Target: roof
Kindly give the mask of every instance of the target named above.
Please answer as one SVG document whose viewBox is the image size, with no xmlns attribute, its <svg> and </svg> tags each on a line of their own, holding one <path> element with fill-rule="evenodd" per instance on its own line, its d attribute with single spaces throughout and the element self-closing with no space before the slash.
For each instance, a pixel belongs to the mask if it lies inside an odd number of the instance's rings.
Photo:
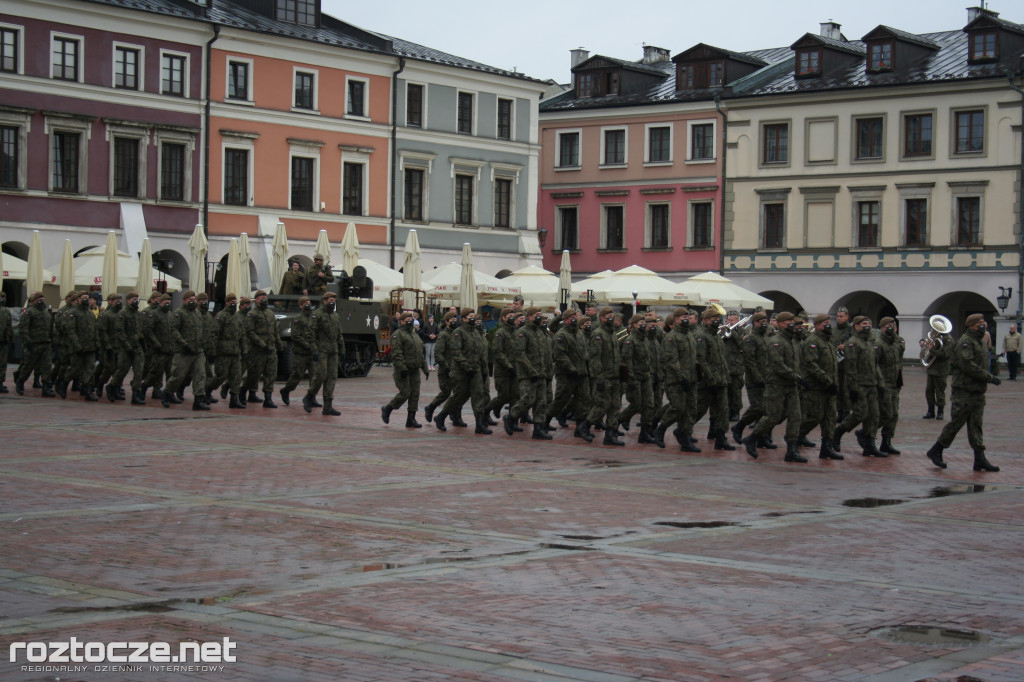
<svg viewBox="0 0 1024 682">
<path fill-rule="evenodd" d="M 588 68 L 590 63 L 600 60 L 611 62 L 613 65 L 658 76 L 664 76 L 664 71 L 655 64 L 646 64 L 642 62 L 635 62 L 602 55 L 594 55 L 573 67 L 572 71 L 582 70 Z"/>
<path fill-rule="evenodd" d="M 813 43 L 826 46 L 831 49 L 862 57 L 866 54 L 866 49 L 862 43 L 857 42 L 843 41 L 811 33 L 807 33 L 791 45 L 791 49 L 799 46 L 803 43 Z"/>
<path fill-rule="evenodd" d="M 904 31 L 884 25 L 880 25 L 861 38 L 865 41 L 887 34 L 909 43 L 914 44 L 931 49 L 937 49 L 940 47 L 935 41 Z"/>
</svg>

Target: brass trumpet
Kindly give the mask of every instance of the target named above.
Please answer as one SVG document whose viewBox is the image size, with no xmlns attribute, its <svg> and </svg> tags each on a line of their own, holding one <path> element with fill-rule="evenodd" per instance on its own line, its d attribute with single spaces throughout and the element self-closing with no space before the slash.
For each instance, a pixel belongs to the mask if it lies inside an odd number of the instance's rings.
<svg viewBox="0 0 1024 682">
<path fill-rule="evenodd" d="M 921 352 L 920 357 L 921 362 L 924 367 L 929 368 L 937 359 L 934 351 L 943 346 L 942 336 L 950 333 L 953 328 L 951 321 L 947 318 L 941 315 L 934 315 L 928 320 L 932 330 L 927 334 L 926 343 Z"/>
<path fill-rule="evenodd" d="M 753 315 L 753 313 L 743 318 L 731 325 L 720 327 L 719 334 L 725 339 L 730 338 L 734 330 L 738 328 L 742 328 L 748 325 Z"/>
</svg>

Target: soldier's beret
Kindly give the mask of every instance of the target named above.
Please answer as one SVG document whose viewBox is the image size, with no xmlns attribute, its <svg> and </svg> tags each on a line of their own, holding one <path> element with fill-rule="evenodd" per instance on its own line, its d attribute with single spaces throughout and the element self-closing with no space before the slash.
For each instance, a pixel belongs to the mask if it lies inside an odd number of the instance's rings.
<svg viewBox="0 0 1024 682">
<path fill-rule="evenodd" d="M 708 308 L 703 312 L 702 316 L 702 320 L 708 320 L 713 318 L 720 317 L 719 313 L 718 313 L 712 308 Z"/>
<path fill-rule="evenodd" d="M 125 298 L 137 298 L 139 297 L 139 293 L 135 291 L 129 291 L 126 295 L 125 293 Z"/>
<path fill-rule="evenodd" d="M 306 303 L 307 303 L 311 302 L 308 296 L 301 296 L 298 300 L 298 305 L 299 303 L 300 307 Z"/>
<path fill-rule="evenodd" d="M 673 311 L 673 317 L 680 317 L 687 316 L 689 313 L 688 309 L 684 307 L 680 307 Z"/>
<path fill-rule="evenodd" d="M 196 295 L 195 291 L 191 290 L 187 290 L 182 293 L 182 300 L 190 298 L 197 296 Z"/>
<path fill-rule="evenodd" d="M 608 306 L 604 306 L 606 307 L 601 308 L 598 314 L 600 318 L 601 317 L 614 312 L 612 308 Z"/>
<path fill-rule="evenodd" d="M 457 313 L 450 311 L 443 316 L 443 322 L 447 322 L 457 317 Z"/>
<path fill-rule="evenodd" d="M 161 293 L 157 291 L 152 291 L 149 296 L 148 299 L 149 302 L 156 301 L 154 300 L 159 300 L 161 296 Z"/>
<path fill-rule="evenodd" d="M 267 292 L 263 290 L 258 290 L 255 295 L 255 299 L 261 296 L 267 296 Z"/>
<path fill-rule="evenodd" d="M 739 312 L 735 310 L 730 310 L 727 312 L 727 316 L 739 316 Z"/>
<path fill-rule="evenodd" d="M 632 325 L 638 322 L 646 320 L 645 319 L 644 315 L 636 314 L 631 317 L 629 321 L 629 325 Z"/>
<path fill-rule="evenodd" d="M 575 316 L 577 312 L 573 309 L 569 308 L 562 315 L 562 320 L 568 320 Z"/>
<path fill-rule="evenodd" d="M 80 297 L 82 294 L 82 292 L 75 290 L 68 293 L 65 297 L 65 301 L 70 301 Z"/>
<path fill-rule="evenodd" d="M 247 297 L 243 296 L 244 297 L 241 297 L 239 301 L 240 305 L 245 305 L 243 304 L 251 303 L 251 299 Z"/>
<path fill-rule="evenodd" d="M 820 314 L 815 316 L 813 322 L 816 325 L 830 320 L 829 314 Z"/>
<path fill-rule="evenodd" d="M 542 312 L 540 308 L 536 306 L 531 306 L 526 309 L 525 313 L 527 317 L 532 317 L 536 314 Z"/>
<path fill-rule="evenodd" d="M 314 261 L 315 260 L 324 260 L 324 258 L 323 254 L 319 253 L 315 253 L 313 256 Z"/>
<path fill-rule="evenodd" d="M 795 318 L 795 314 L 785 311 L 778 314 L 776 319 L 780 323 L 796 319 Z"/>
<path fill-rule="evenodd" d="M 197 300 L 204 300 L 208 301 L 209 297 L 207 293 L 205 292 L 201 292 L 197 294 Z"/>
<path fill-rule="evenodd" d="M 412 313 L 408 311 L 407 311 L 400 313 L 399 320 L 402 321 L 413 317 Z"/>
<path fill-rule="evenodd" d="M 121 299 L 121 295 L 117 293 L 112 293 L 108 295 L 107 300 L 110 301 L 114 301 L 119 300 Z"/>
<path fill-rule="evenodd" d="M 325 301 L 329 299 L 333 299 L 337 298 L 337 294 L 333 292 L 330 291 L 323 293 L 321 301 Z"/>
<path fill-rule="evenodd" d="M 762 311 L 760 311 L 753 314 L 751 318 L 751 322 L 754 323 L 767 318 L 767 314 Z"/>
<path fill-rule="evenodd" d="M 837 310 L 837 313 L 849 313 L 848 308 L 844 306 L 840 306 Z"/>
<path fill-rule="evenodd" d="M 167 301 L 171 301 L 172 299 L 171 295 L 167 294 L 162 294 L 159 299 L 161 303 Z"/>
<path fill-rule="evenodd" d="M 980 322 L 984 321 L 984 316 L 978 312 L 967 317 L 966 322 L 966 326 L 970 327 Z"/>
<path fill-rule="evenodd" d="M 521 310 L 519 311 L 515 311 L 513 315 L 513 319 L 517 319 L 525 316 L 525 313 Z"/>
<path fill-rule="evenodd" d="M 509 314 L 515 311 L 511 308 L 503 308 L 500 313 L 498 317 L 504 317 Z"/>
<path fill-rule="evenodd" d="M 468 307 L 461 310 L 461 314 L 463 317 L 467 316 L 471 314 L 475 314 L 475 309 L 470 307 Z"/>
<path fill-rule="evenodd" d="M 28 299 L 29 302 L 33 302 L 45 297 L 42 292 L 36 291 L 31 294 Z"/>
<path fill-rule="evenodd" d="M 889 324 L 891 324 L 895 323 L 895 320 L 891 317 L 885 317 L 880 320 L 879 325 L 881 327 L 883 327 Z"/>
<path fill-rule="evenodd" d="M 238 301 L 237 300 L 237 296 L 233 293 L 228 293 L 225 299 L 225 303 L 229 303 Z"/>
<path fill-rule="evenodd" d="M 862 322 L 869 319 L 867 317 L 862 315 L 859 315 L 854 318 L 853 318 L 852 322 L 853 326 L 856 326 Z"/>
</svg>

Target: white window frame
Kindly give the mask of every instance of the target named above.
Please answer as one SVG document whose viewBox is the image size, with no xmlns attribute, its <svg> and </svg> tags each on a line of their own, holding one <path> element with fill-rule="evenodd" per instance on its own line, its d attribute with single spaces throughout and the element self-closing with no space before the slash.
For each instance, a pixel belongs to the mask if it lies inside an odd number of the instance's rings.
<svg viewBox="0 0 1024 682">
<path fill-rule="evenodd" d="M 148 149 L 150 142 L 150 131 L 148 125 L 132 125 L 116 124 L 106 121 L 106 129 L 105 134 L 108 145 L 108 195 L 114 200 L 121 200 L 133 198 L 144 199 L 147 195 L 147 169 Z M 115 156 L 115 138 L 134 139 L 139 146 L 137 151 L 138 155 L 137 182 L 138 192 L 135 197 L 128 197 L 114 194 Z"/>
<path fill-rule="evenodd" d="M 716 209 L 714 199 L 710 198 L 706 199 L 696 199 L 687 201 L 687 219 L 686 242 L 686 248 L 691 249 L 710 249 L 715 247 L 715 214 Z M 698 245 L 694 243 L 695 223 L 694 214 L 696 205 L 706 205 L 710 206 L 710 226 L 709 233 L 710 239 L 707 245 Z"/>
<path fill-rule="evenodd" d="M 658 122 L 645 124 L 644 147 L 644 166 L 668 166 L 674 164 L 674 126 L 669 122 Z M 651 161 L 650 148 L 650 131 L 654 128 L 668 128 L 669 132 L 669 159 L 665 161 Z"/>
<path fill-rule="evenodd" d="M 412 81 L 406 81 L 403 94 L 405 106 L 404 111 L 404 119 L 403 126 L 407 128 L 419 129 L 422 130 L 427 128 L 428 114 L 427 110 L 428 104 L 428 85 L 426 82 Z M 421 87 L 422 95 L 421 120 L 419 126 L 409 126 L 408 121 L 408 94 L 410 85 Z"/>
<path fill-rule="evenodd" d="M 290 110 L 295 113 L 300 113 L 320 115 L 319 104 L 319 70 L 314 68 L 293 66 L 293 76 L 290 93 Z M 297 78 L 300 73 L 313 75 L 313 96 L 312 109 L 296 106 L 294 101 Z"/>
<path fill-rule="evenodd" d="M 949 240 L 950 248 L 954 250 L 968 250 L 977 249 L 983 246 L 985 241 L 986 191 L 990 181 L 984 180 L 971 181 L 947 182 L 950 192 L 950 208 L 951 214 Z M 969 198 L 979 198 L 979 238 L 977 244 L 965 246 L 958 243 L 959 220 L 959 200 Z"/>
<path fill-rule="evenodd" d="M 984 103 L 974 106 L 951 107 L 949 114 L 949 127 L 950 131 L 949 144 L 949 158 L 984 158 L 988 156 L 990 146 L 989 142 L 990 132 L 990 118 L 988 108 Z M 980 112 L 983 118 L 982 151 L 957 151 L 958 138 L 957 120 L 958 114 Z M 933 129 L 933 145 L 936 143 Z"/>
<path fill-rule="evenodd" d="M 370 157 L 368 153 L 347 150 L 342 152 L 341 165 L 341 185 L 340 190 L 341 204 L 339 208 L 342 215 L 347 215 L 368 216 L 369 188 L 369 167 Z M 357 214 L 352 214 L 344 213 L 345 173 L 345 164 L 355 164 L 361 166 L 362 179 L 361 188 L 361 213 Z"/>
<path fill-rule="evenodd" d="M 193 187 L 192 164 L 196 143 L 196 133 L 187 133 L 176 130 L 157 127 L 153 133 L 153 142 L 157 150 L 156 191 L 158 201 L 163 201 L 177 203 L 193 201 L 192 193 Z M 163 147 L 164 143 L 182 144 L 185 148 L 185 157 L 183 163 L 183 195 L 181 200 L 173 199 L 165 199 L 162 195 L 162 163 Z"/>
<path fill-rule="evenodd" d="M 629 130 L 628 126 L 617 125 L 615 126 L 605 126 L 600 128 L 600 159 L 599 168 L 628 168 Z M 624 161 L 621 163 L 606 163 L 606 132 L 621 131 L 624 133 L 623 140 L 623 155 Z"/>
<path fill-rule="evenodd" d="M 850 237 L 851 251 L 864 251 L 869 252 L 880 251 L 884 244 L 885 216 L 885 188 L 860 189 L 850 189 L 851 199 L 850 205 L 851 213 L 851 232 Z M 874 202 L 878 204 L 878 242 L 876 246 L 862 246 L 859 240 L 860 232 L 860 204 Z"/>
<path fill-rule="evenodd" d="M 85 59 L 85 41 L 84 36 L 56 31 L 50 31 L 50 49 L 48 55 L 49 78 L 56 81 L 53 68 L 53 55 L 55 44 L 57 38 L 74 40 L 78 45 L 76 54 L 77 60 L 76 77 L 74 81 L 70 81 L 66 79 L 58 79 L 65 82 L 71 82 L 84 83 Z"/>
<path fill-rule="evenodd" d="M 31 114 L 8 112 L 0 110 L 0 125 L 12 127 L 18 127 L 17 151 L 18 155 L 18 161 L 16 189 L 23 190 L 27 188 L 28 136 L 31 131 Z M 52 143 L 48 138 L 48 145 Z M 5 188 L 9 191 L 13 188 Z"/>
<path fill-rule="evenodd" d="M 495 121 L 495 128 L 494 133 L 495 139 L 508 142 L 517 140 L 516 119 L 516 99 L 509 97 L 499 97 L 496 98 Z M 500 102 L 504 100 L 510 102 L 510 113 L 509 130 L 510 134 L 509 138 L 503 138 L 499 136 L 500 108 Z"/>
<path fill-rule="evenodd" d="M 47 114 L 45 120 L 45 132 L 47 139 L 48 151 L 47 180 L 48 192 L 54 192 L 53 183 L 53 133 L 58 132 L 69 132 L 80 133 L 79 146 L 78 190 L 77 195 L 88 194 L 88 152 L 92 129 L 92 121 L 84 118 Z M 61 196 L 74 195 L 67 192 L 58 192 Z"/>
<path fill-rule="evenodd" d="M 239 206 L 226 204 L 225 198 L 226 186 L 226 149 L 246 150 L 248 154 L 247 183 L 247 198 L 244 206 L 251 207 L 255 205 L 254 200 L 255 187 L 254 182 L 255 154 L 255 141 L 259 135 L 226 134 L 222 132 L 221 153 L 221 195 L 220 200 L 222 205 L 230 209 Z M 289 185 L 290 183 L 290 166 L 289 168 Z"/>
<path fill-rule="evenodd" d="M 399 150 L 399 170 L 402 174 L 402 210 L 401 214 L 403 223 L 406 219 L 404 170 L 410 169 L 423 171 L 422 204 L 422 220 L 414 221 L 416 224 L 429 223 L 430 219 L 429 205 L 430 195 L 430 185 L 433 163 L 438 155 L 431 153 Z M 454 187 L 452 193 L 454 197 Z"/>
<path fill-rule="evenodd" d="M 626 250 L 626 223 L 627 225 L 626 216 L 627 214 L 625 202 L 611 202 L 599 204 L 601 208 L 600 215 L 600 230 L 599 249 L 606 250 L 613 248 L 608 246 L 608 231 L 607 210 L 610 208 L 622 208 L 622 214 L 623 242 L 621 247 L 613 247 L 615 251 Z"/>
<path fill-rule="evenodd" d="M 718 143 L 717 119 L 701 119 L 697 120 L 688 120 L 686 131 L 686 164 L 714 164 L 718 159 L 719 148 Z M 697 125 L 708 125 L 709 123 L 712 127 L 711 135 L 712 137 L 712 154 L 710 158 L 694 158 L 693 141 L 693 128 Z"/>
<path fill-rule="evenodd" d="M 254 105 L 254 59 L 232 55 L 229 55 L 225 61 L 225 80 L 224 101 L 237 104 L 241 104 Z M 247 65 L 247 81 L 246 86 L 247 98 L 243 99 L 230 96 L 231 63 L 241 63 Z"/>
<path fill-rule="evenodd" d="M 644 248 L 660 250 L 673 248 L 672 243 L 672 202 L 667 200 L 645 202 L 645 221 Z M 652 208 L 655 206 L 668 206 L 667 227 L 667 243 L 663 246 L 653 246 L 653 233 Z"/>
<path fill-rule="evenodd" d="M 490 162 L 490 180 L 492 188 L 492 200 L 491 204 L 492 226 L 496 229 L 517 229 L 517 202 L 520 174 L 524 167 L 519 164 L 511 164 L 495 162 Z M 494 218 L 497 200 L 496 183 L 498 179 L 511 181 L 509 215 L 509 227 L 498 227 Z"/>
<path fill-rule="evenodd" d="M 312 205 L 312 213 L 321 212 L 320 199 L 321 151 L 324 143 L 310 140 L 289 139 L 288 176 L 288 202 L 289 210 L 306 212 L 302 209 L 295 209 L 291 207 L 292 187 L 292 158 L 313 158 L 313 171 L 312 186 L 313 190 Z"/>
<path fill-rule="evenodd" d="M 580 170 L 582 166 L 583 146 L 583 128 L 571 128 L 573 129 L 556 130 L 556 139 L 554 159 L 554 171 Z M 578 139 L 576 164 L 567 166 L 558 165 L 561 159 L 561 138 L 566 135 L 576 134 Z"/>
<path fill-rule="evenodd" d="M 111 49 L 111 87 L 117 90 L 122 90 L 128 92 L 145 92 L 145 48 L 141 45 L 123 42 L 113 41 Z M 137 88 L 133 89 L 123 88 L 116 87 L 117 67 L 117 52 L 119 48 L 133 50 L 138 53 L 137 76 Z"/>
<path fill-rule="evenodd" d="M 929 248 L 933 240 L 934 226 L 932 217 L 934 205 L 932 194 L 934 182 L 909 184 L 902 186 L 897 182 L 896 187 L 899 192 L 899 227 L 898 246 L 902 249 L 924 249 Z M 925 220 L 926 220 L 924 245 L 906 245 L 907 221 L 907 200 L 924 199 L 926 203 Z"/>
<path fill-rule="evenodd" d="M 162 49 L 160 51 L 160 62 L 159 91 L 161 95 L 179 97 L 175 95 L 163 92 L 163 77 L 164 61 L 165 57 L 180 57 L 184 58 L 182 91 L 181 99 L 190 99 L 191 85 L 191 54 L 184 52 Z"/>
<path fill-rule="evenodd" d="M 457 90 L 456 101 L 456 123 L 455 130 L 456 134 L 477 136 L 478 128 L 478 120 L 480 104 L 479 99 L 479 92 L 461 88 Z M 469 133 L 461 132 L 458 127 L 459 111 L 459 105 L 460 95 L 467 94 L 472 96 L 473 100 L 471 120 L 471 129 Z"/>
<path fill-rule="evenodd" d="M 17 33 L 17 69 L 13 72 L 0 72 L 1 73 L 9 74 L 24 75 L 24 51 L 25 33 L 24 26 L 0 22 L 0 28 L 10 30 Z M 51 56 L 51 68 L 52 70 L 52 54 Z"/>
<path fill-rule="evenodd" d="M 370 81 L 368 78 L 349 75 L 345 76 L 345 111 L 344 118 L 365 121 L 371 121 L 369 113 L 370 93 Z M 363 86 L 362 109 L 364 113 L 362 115 L 352 114 L 348 112 L 349 106 L 349 82 L 361 82 Z"/>
<path fill-rule="evenodd" d="M 452 224 L 461 227 L 477 227 L 481 224 L 479 220 L 480 202 L 480 184 L 483 166 L 487 166 L 486 162 L 468 159 L 450 157 L 450 175 L 452 182 Z M 457 223 L 456 218 L 457 205 L 456 196 L 456 175 L 470 176 L 473 178 L 472 187 L 472 199 L 471 220 L 469 224 Z"/>
</svg>

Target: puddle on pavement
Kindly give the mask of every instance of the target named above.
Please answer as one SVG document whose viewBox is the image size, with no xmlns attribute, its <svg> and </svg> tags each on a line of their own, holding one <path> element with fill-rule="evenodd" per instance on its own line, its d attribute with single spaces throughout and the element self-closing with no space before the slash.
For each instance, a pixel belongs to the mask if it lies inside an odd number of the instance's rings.
<svg viewBox="0 0 1024 682">
<path fill-rule="evenodd" d="M 105 606 L 82 606 L 60 607 L 50 610 L 50 612 L 59 613 L 111 612 L 131 612 L 164 613 L 174 610 L 180 605 L 187 604 L 215 605 L 230 598 L 216 597 L 209 597 L 205 598 L 194 598 L 174 599 L 152 602 L 134 603 Z"/>
<path fill-rule="evenodd" d="M 895 626 L 878 629 L 872 632 L 873 636 L 891 641 L 904 643 L 930 645 L 945 647 L 969 647 L 989 643 L 990 637 L 981 633 L 973 631 L 924 626 Z"/>
<path fill-rule="evenodd" d="M 551 549 L 571 550 L 582 551 L 593 551 L 595 548 L 587 546 L 563 544 L 564 543 L 540 543 L 540 547 Z"/>
<path fill-rule="evenodd" d="M 771 512 L 763 514 L 762 516 L 767 517 L 781 517 L 790 515 L 803 514 L 818 514 L 825 513 L 821 510 L 808 510 L 806 511 L 799 511 L 777 512 Z"/>
<path fill-rule="evenodd" d="M 906 502 L 906 500 L 877 498 L 867 497 L 869 498 L 863 498 L 844 500 L 842 506 L 861 508 L 875 508 L 900 504 Z"/>
<path fill-rule="evenodd" d="M 988 492 L 995 490 L 994 486 L 988 486 L 980 484 L 963 484 L 945 487 L 935 487 L 930 490 L 927 496 L 929 498 L 934 498 L 965 494 Z"/>
<path fill-rule="evenodd" d="M 654 523 L 654 525 L 691 529 L 692 528 L 698 528 L 703 529 L 736 526 L 742 525 L 736 522 L 717 521 L 693 522 L 659 521 Z"/>
</svg>

